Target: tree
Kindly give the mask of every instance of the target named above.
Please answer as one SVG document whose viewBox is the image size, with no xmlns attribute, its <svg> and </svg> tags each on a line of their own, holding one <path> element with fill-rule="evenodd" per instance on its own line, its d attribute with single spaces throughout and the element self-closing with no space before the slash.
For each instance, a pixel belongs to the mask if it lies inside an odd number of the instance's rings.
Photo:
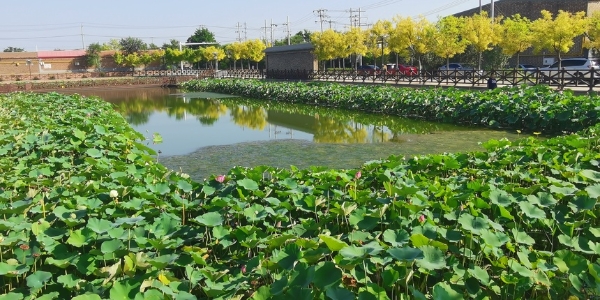
<svg viewBox="0 0 600 300">
<path fill-rule="evenodd" d="M 119 42 L 121 49 L 124 53 L 126 55 L 135 53 L 143 50 L 147 50 L 147 45 L 140 39 L 138 38 L 129 37 L 125 38 L 122 38 Z"/>
<path fill-rule="evenodd" d="M 392 50 L 402 55 L 406 53 L 405 48 L 411 56 L 417 59 L 418 63 L 419 69 L 423 69 L 422 60 L 423 56 L 430 51 L 430 47 L 431 43 L 428 39 L 427 32 L 434 30 L 434 25 L 425 18 L 421 16 L 417 21 L 409 17 L 407 18 L 397 17 L 395 20 L 395 25 L 390 34 L 390 46 Z"/>
<path fill-rule="evenodd" d="M 589 21 L 587 31 L 586 33 L 585 46 L 586 47 L 595 51 L 600 50 L 600 12 L 594 12 L 588 19 Z"/>
<path fill-rule="evenodd" d="M 353 27 L 343 35 L 344 44 L 347 45 L 347 51 L 352 55 L 358 56 L 362 56 L 366 55 L 367 51 L 366 43 L 366 32 L 362 31 L 360 27 Z M 356 59 L 352 63 L 355 70 L 356 70 Z"/>
<path fill-rule="evenodd" d="M 162 48 L 166 50 L 167 49 L 179 49 L 179 41 L 175 39 L 172 39 L 168 42 L 170 43 L 163 43 Z"/>
<path fill-rule="evenodd" d="M 102 44 L 102 49 L 103 51 L 110 50 L 121 50 L 121 46 L 119 40 L 117 39 L 110 39 L 109 42 L 105 43 Z"/>
<path fill-rule="evenodd" d="M 187 39 L 187 43 L 216 43 L 215 34 L 210 31 L 206 28 L 202 27 L 197 29 L 196 30 L 192 36 L 191 36 Z M 190 45 L 189 47 L 193 49 L 199 48 L 200 45 Z"/>
<path fill-rule="evenodd" d="M 554 19 L 550 11 L 542 10 L 542 18 L 534 20 L 531 24 L 531 29 L 533 37 L 533 43 L 534 51 L 538 52 L 542 50 L 546 50 L 553 51 L 557 56 L 559 63 L 559 68 L 561 68 L 560 62 L 562 53 L 567 53 L 574 44 L 575 37 L 583 34 L 587 29 L 588 25 L 588 21 L 585 16 L 585 12 L 572 13 L 560 10 Z"/>
<path fill-rule="evenodd" d="M 102 69 L 101 60 L 101 56 L 102 46 L 98 43 L 93 43 L 89 45 L 88 44 L 88 48 L 86 52 L 86 61 L 88 66 L 93 67 L 95 66 L 97 70 L 101 70 Z"/>
<path fill-rule="evenodd" d="M 520 54 L 532 46 L 533 38 L 531 31 L 531 21 L 527 18 L 517 14 L 503 20 L 500 27 L 500 39 L 498 44 L 502 51 L 506 55 L 512 56 L 517 55 L 517 60 L 516 65 L 518 65 Z"/>
<path fill-rule="evenodd" d="M 244 51 L 244 46 L 242 43 L 238 42 L 233 42 L 235 43 L 230 44 L 225 47 L 225 50 L 228 55 L 234 62 L 234 69 L 236 69 L 236 62 L 241 59 Z M 242 65 L 242 70 L 243 68 L 243 63 Z"/>
<path fill-rule="evenodd" d="M 311 33 L 305 29 L 304 31 L 300 31 L 290 37 L 290 45 L 306 43 L 310 41 L 310 39 Z M 279 46 L 288 45 L 288 41 L 287 36 L 286 38 L 279 40 L 275 40 L 274 45 L 275 46 Z"/>
<path fill-rule="evenodd" d="M 318 32 L 310 36 L 315 49 L 314 52 L 318 60 L 323 61 L 330 60 L 338 57 L 342 57 L 344 54 L 340 52 L 340 44 L 345 45 L 344 41 L 343 36 L 339 33 L 331 29 L 328 29 L 322 32 Z"/>
<path fill-rule="evenodd" d="M 486 11 L 484 11 L 480 14 L 476 14 L 472 16 L 464 18 L 464 22 L 461 35 L 466 40 L 468 44 L 472 45 L 479 54 L 478 63 L 478 69 L 481 69 L 482 59 L 482 53 L 487 50 L 490 50 L 498 43 L 499 39 L 500 28 L 498 24 L 499 20 L 494 21 L 488 16 Z"/>
<path fill-rule="evenodd" d="M 257 62 L 256 63 L 257 67 L 258 70 L 258 61 L 259 63 L 263 59 L 265 55 L 264 51 L 266 48 L 266 44 L 260 40 L 259 39 L 255 39 L 253 40 L 249 40 L 245 42 L 244 43 L 245 53 L 243 57 L 251 61 Z"/>
<path fill-rule="evenodd" d="M 448 16 L 438 20 L 435 26 L 428 29 L 428 40 L 431 44 L 430 46 L 435 55 L 445 59 L 447 67 L 449 64 L 449 59 L 465 51 L 467 44 L 467 40 L 463 39 L 461 35 L 464 19 L 453 16 Z"/>
<path fill-rule="evenodd" d="M 214 46 L 209 46 L 203 49 L 202 50 L 203 59 L 209 62 L 215 62 L 215 58 L 218 62 L 219 61 L 223 60 L 226 56 L 225 51 L 221 48 Z"/>
<path fill-rule="evenodd" d="M 184 52 L 178 49 L 179 48 L 172 49 L 174 48 L 166 48 L 164 56 L 166 62 L 169 66 L 170 67 L 174 65 L 178 64 L 185 60 L 184 57 Z"/>
<path fill-rule="evenodd" d="M 8 47 L 4 49 L 3 52 L 23 52 L 26 51 L 22 48 L 10 47 Z"/>
<path fill-rule="evenodd" d="M 392 30 L 392 25 L 391 21 L 385 20 L 379 20 L 374 24 L 368 32 L 367 41 L 366 40 L 367 48 L 367 53 L 372 55 L 376 59 L 381 56 L 382 62 L 382 66 L 384 63 L 384 59 L 382 56 L 388 55 L 390 52 L 390 48 L 386 46 L 386 41 L 389 45 L 389 37 Z"/>
</svg>

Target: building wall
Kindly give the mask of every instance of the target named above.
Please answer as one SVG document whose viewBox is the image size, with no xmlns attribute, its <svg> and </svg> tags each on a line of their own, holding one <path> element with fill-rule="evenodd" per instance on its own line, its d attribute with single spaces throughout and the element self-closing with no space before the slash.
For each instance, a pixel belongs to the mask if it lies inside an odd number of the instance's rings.
<svg viewBox="0 0 600 300">
<path fill-rule="evenodd" d="M 573 13 L 582 11 L 589 15 L 595 11 L 600 11 L 600 1 L 596 0 L 502 0 L 495 2 L 494 9 L 495 16 L 509 17 L 515 14 L 519 14 L 531 20 L 541 18 L 541 11 L 544 10 L 550 11 L 554 16 L 561 10 Z M 543 65 L 544 58 L 557 58 L 554 52 L 546 51 L 539 53 L 534 53 L 533 49 L 530 49 L 520 55 L 520 63 L 532 64 L 539 66 Z M 572 57 L 584 57 L 588 56 L 588 51 L 583 47 L 582 42 L 584 40 L 580 37 L 575 39 L 575 44 L 569 53 L 562 55 L 563 58 Z M 479 13 L 479 6 L 470 10 L 464 11 L 455 16 L 470 16 Z M 491 4 L 482 5 L 482 9 L 491 15 Z M 509 63 L 516 64 L 516 58 L 512 58 Z M 484 0 L 481 2 L 490 2 Z"/>
<path fill-rule="evenodd" d="M 318 64 L 316 59 L 312 51 L 306 50 L 300 51 L 291 51 L 272 53 L 267 53 L 266 60 L 267 58 L 267 69 L 270 70 L 310 70 L 310 71 L 318 69 Z"/>
</svg>

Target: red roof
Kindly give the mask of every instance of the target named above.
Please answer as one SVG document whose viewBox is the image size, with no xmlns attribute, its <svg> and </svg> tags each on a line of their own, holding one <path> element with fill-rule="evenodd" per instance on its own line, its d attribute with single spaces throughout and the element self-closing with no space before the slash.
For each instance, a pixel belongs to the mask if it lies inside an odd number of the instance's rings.
<svg viewBox="0 0 600 300">
<path fill-rule="evenodd" d="M 84 56 L 86 55 L 86 50 L 66 50 L 62 51 L 38 51 L 38 57 L 41 58 L 72 58 Z"/>
</svg>

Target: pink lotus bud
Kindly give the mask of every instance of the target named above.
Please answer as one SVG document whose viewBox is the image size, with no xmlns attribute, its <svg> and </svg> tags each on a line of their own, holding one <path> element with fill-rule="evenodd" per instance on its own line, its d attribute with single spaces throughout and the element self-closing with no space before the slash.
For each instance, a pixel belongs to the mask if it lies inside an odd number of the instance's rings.
<svg viewBox="0 0 600 300">
<path fill-rule="evenodd" d="M 243 265 L 241 267 L 241 272 L 244 273 L 246 272 L 246 267 L 247 266 Z"/>
<path fill-rule="evenodd" d="M 424 223 L 426 219 L 425 215 L 421 215 L 419 218 L 419 222 L 423 223 L 423 221 Z"/>
<path fill-rule="evenodd" d="M 362 174 L 361 175 L 361 171 L 359 171 L 355 174 L 355 178 L 358 179 L 360 178 Z"/>
<path fill-rule="evenodd" d="M 219 175 L 217 176 L 216 176 L 215 180 L 220 183 L 223 183 L 225 180 L 225 175 Z"/>
</svg>

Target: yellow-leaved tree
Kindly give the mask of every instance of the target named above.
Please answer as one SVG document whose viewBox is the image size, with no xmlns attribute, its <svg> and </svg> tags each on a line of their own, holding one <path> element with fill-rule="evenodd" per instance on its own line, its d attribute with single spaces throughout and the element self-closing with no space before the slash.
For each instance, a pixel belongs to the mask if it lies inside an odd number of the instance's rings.
<svg viewBox="0 0 600 300">
<path fill-rule="evenodd" d="M 377 62 L 377 58 L 381 58 L 382 66 L 386 63 L 382 60 L 384 60 L 384 56 L 390 54 L 390 48 L 388 47 L 390 34 L 392 30 L 392 22 L 388 20 L 379 20 L 369 29 L 366 42 L 367 48 L 367 53 L 372 55 Z M 374 65 L 377 65 L 376 61 Z"/>
<path fill-rule="evenodd" d="M 360 27 L 353 27 L 348 31 L 343 34 L 344 43 L 347 47 L 347 50 L 349 54 L 353 56 L 352 63 L 354 69 L 356 70 L 356 61 L 355 57 L 360 56 L 364 56 L 367 52 L 367 48 L 365 44 L 366 40 L 366 31 L 362 31 Z"/>
<path fill-rule="evenodd" d="M 427 29 L 428 40 L 433 53 L 438 56 L 444 58 L 448 67 L 449 63 L 449 59 L 464 52 L 468 43 L 462 36 L 462 29 L 464 25 L 464 18 L 461 18 L 453 16 L 448 16 L 438 20 L 438 21 L 435 25 Z"/>
<path fill-rule="evenodd" d="M 266 44 L 257 38 L 253 40 L 249 40 L 244 43 L 244 53 L 243 58 L 247 59 L 250 61 L 256 62 L 256 66 L 258 70 L 258 64 L 265 56 L 264 50 L 266 49 Z"/>
<path fill-rule="evenodd" d="M 209 62 L 213 65 L 213 68 L 216 68 L 216 64 L 219 61 L 223 60 L 226 56 L 225 52 L 222 48 L 214 46 L 209 46 L 205 48 L 202 50 L 203 59 Z"/>
<path fill-rule="evenodd" d="M 517 62 L 516 63 L 518 66 L 519 62 L 520 54 L 532 46 L 533 38 L 531 31 L 531 22 L 527 17 L 523 17 L 518 13 L 503 20 L 501 24 L 500 39 L 498 44 L 502 50 L 503 53 L 509 56 L 513 56 L 516 55 Z"/>
<path fill-rule="evenodd" d="M 422 58 L 426 53 L 430 52 L 430 48 L 431 42 L 429 41 L 427 32 L 434 30 L 434 24 L 423 17 L 419 17 L 418 19 L 406 18 L 398 16 L 393 19 L 395 24 L 390 36 L 390 48 L 401 55 L 407 55 L 406 58 L 409 58 L 409 55 L 418 60 L 419 69 L 422 69 Z"/>
<path fill-rule="evenodd" d="M 335 58 L 341 57 L 344 55 L 343 51 L 340 51 L 341 44 L 344 44 L 344 40 L 343 36 L 339 33 L 331 29 L 328 29 L 322 32 L 313 33 L 311 36 L 311 41 L 314 46 L 314 53 L 319 61 L 325 62 L 327 60 L 331 60 Z M 323 64 L 323 69 L 325 68 Z"/>
<path fill-rule="evenodd" d="M 233 61 L 234 71 L 236 68 L 236 62 L 241 59 L 244 51 L 244 46 L 242 43 L 238 42 L 234 42 L 234 43 L 227 45 L 225 49 L 228 55 Z M 242 70 L 243 68 L 243 63 L 242 65 Z"/>
<path fill-rule="evenodd" d="M 584 33 L 588 28 L 588 20 L 584 12 L 572 13 L 560 10 L 554 19 L 551 12 L 543 10 L 541 18 L 534 20 L 531 24 L 531 28 L 533 39 L 533 47 L 536 52 L 544 50 L 552 51 L 557 55 L 559 62 L 559 67 L 561 67 L 560 61 L 562 54 L 570 51 L 574 44 L 574 39 Z"/>
<path fill-rule="evenodd" d="M 499 23 L 500 19 L 492 20 L 488 15 L 486 11 L 481 12 L 481 14 L 477 14 L 464 18 L 464 23 L 462 27 L 462 36 L 467 43 L 473 46 L 479 55 L 478 64 L 478 69 L 481 69 L 482 59 L 482 53 L 487 50 L 491 50 L 499 41 L 500 31 L 501 31 Z"/>
<path fill-rule="evenodd" d="M 164 55 L 166 63 L 171 67 L 176 64 L 178 64 L 184 61 L 184 55 L 183 51 L 179 50 L 180 49 L 167 48 Z"/>
</svg>

